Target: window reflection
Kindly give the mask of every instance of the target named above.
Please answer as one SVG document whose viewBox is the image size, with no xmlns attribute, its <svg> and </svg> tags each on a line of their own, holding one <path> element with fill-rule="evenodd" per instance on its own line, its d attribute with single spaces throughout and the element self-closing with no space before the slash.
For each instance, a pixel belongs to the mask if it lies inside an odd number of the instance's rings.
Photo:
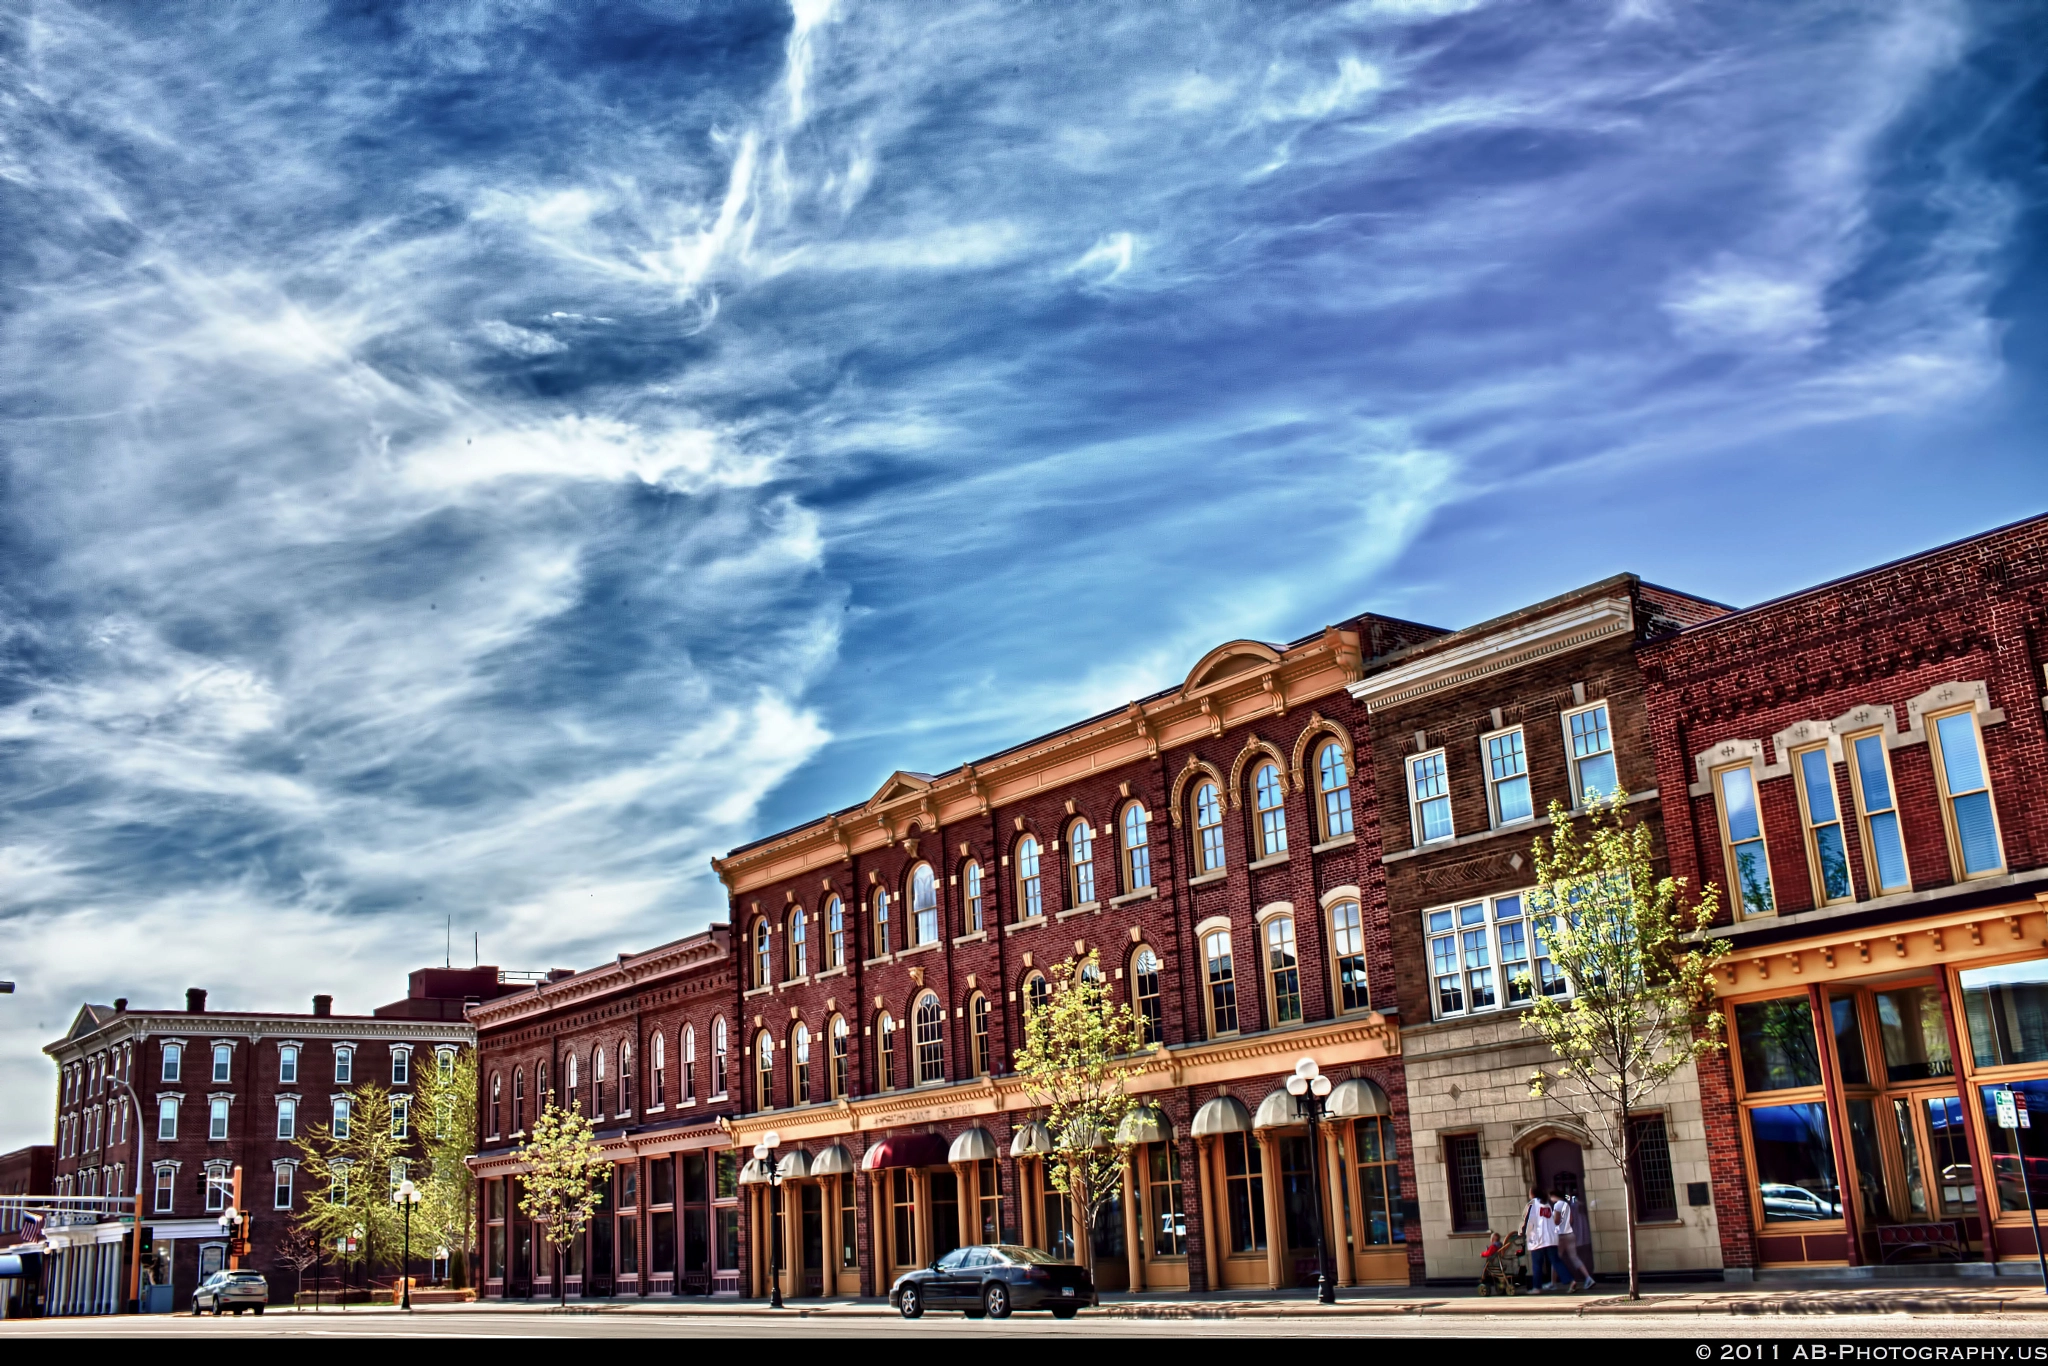
<svg viewBox="0 0 2048 1366">
<path fill-rule="evenodd" d="M 2048 958 L 1963 971 L 1960 975 L 1962 1000 L 1975 1065 L 1979 1068 L 2048 1061 Z"/>
<path fill-rule="evenodd" d="M 1821 1085 L 1822 1081 L 1809 1001 L 1804 995 L 1736 1005 L 1734 1010 L 1746 1089 L 1751 1093 Z"/>
<path fill-rule="evenodd" d="M 1980 1087 L 1983 1121 L 1991 1152 L 1993 1176 L 2000 1213 L 2023 1213 L 2028 1207 L 2027 1191 L 2022 1188 L 2022 1169 L 2030 1186 L 2034 1207 L 2048 1206 L 2048 1080 L 2035 1080 Z M 2025 1129 L 2000 1129 L 1993 1092 L 2003 1088 L 2023 1094 L 2032 1125 Z"/>
<path fill-rule="evenodd" d="M 1841 1215 L 1837 1180 L 1824 1106 L 1818 1103 L 1755 1107 L 1747 1112 L 1756 1160 L 1758 1188 L 1767 1221 L 1804 1221 L 1834 1219 Z"/>
<path fill-rule="evenodd" d="M 1888 1077 L 1892 1082 L 1911 1081 L 1952 1076 L 1953 1066 L 1939 999 L 1933 986 L 1917 986 L 1876 993 L 1875 1000 Z"/>
</svg>

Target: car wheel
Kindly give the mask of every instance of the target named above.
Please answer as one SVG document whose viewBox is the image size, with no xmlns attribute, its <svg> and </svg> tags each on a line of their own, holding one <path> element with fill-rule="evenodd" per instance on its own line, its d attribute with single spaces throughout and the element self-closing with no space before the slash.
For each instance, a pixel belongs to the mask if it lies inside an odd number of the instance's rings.
<svg viewBox="0 0 2048 1366">
<path fill-rule="evenodd" d="M 925 1310 L 917 1286 L 905 1286 L 900 1295 L 900 1312 L 904 1319 L 918 1319 Z"/>
<path fill-rule="evenodd" d="M 1073 1319 L 1078 1311 L 1078 1306 L 1062 1305 L 1053 1307 L 1051 1311 L 1055 1318 L 1063 1321 Z"/>
<path fill-rule="evenodd" d="M 1006 1285 L 999 1282 L 988 1285 L 984 1290 L 983 1301 L 984 1311 L 989 1318 L 999 1320 L 1007 1318 L 1011 1311 L 1010 1299 Z"/>
<path fill-rule="evenodd" d="M 222 1306 L 217 1298 L 212 1305 L 212 1311 L 214 1316 L 220 1316 L 222 1312 Z"/>
<path fill-rule="evenodd" d="M 253 1307 L 253 1311 L 257 1316 L 261 1316 L 263 1314 L 265 1306 L 259 1304 Z"/>
<path fill-rule="evenodd" d="M 191 1316 L 202 1316 L 203 1310 L 196 1297 L 192 1303 Z"/>
</svg>

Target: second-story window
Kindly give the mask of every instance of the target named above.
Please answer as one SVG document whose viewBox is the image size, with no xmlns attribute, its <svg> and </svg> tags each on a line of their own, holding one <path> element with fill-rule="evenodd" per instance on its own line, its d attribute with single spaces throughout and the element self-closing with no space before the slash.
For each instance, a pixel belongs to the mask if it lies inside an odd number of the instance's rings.
<svg viewBox="0 0 2048 1366">
<path fill-rule="evenodd" d="M 1040 850 L 1036 838 L 1027 834 L 1017 844 L 1018 914 L 1020 919 L 1036 918 L 1044 914 L 1043 896 L 1040 873 Z"/>
<path fill-rule="evenodd" d="M 167 1097 L 159 1100 L 159 1120 L 157 1137 L 159 1142 L 175 1141 L 177 1137 L 178 1121 L 178 1100 Z"/>
<path fill-rule="evenodd" d="M 1206 873 L 1225 868 L 1225 851 L 1223 837 L 1223 810 L 1218 787 L 1215 783 L 1206 781 L 1198 785 L 1193 800 L 1197 861 L 1200 871 Z"/>
<path fill-rule="evenodd" d="M 1152 885 L 1149 845 L 1149 816 L 1142 804 L 1134 802 L 1125 808 L 1121 820 L 1125 892 L 1134 892 Z"/>
<path fill-rule="evenodd" d="M 1868 874 L 1874 890 L 1880 894 L 1909 890 L 1910 878 L 1884 735 L 1880 732 L 1870 732 L 1845 741 L 1862 828 Z"/>
<path fill-rule="evenodd" d="M 1746 763 L 1718 770 L 1713 777 L 1723 829 L 1725 858 L 1734 902 L 1744 915 L 1774 914 L 1775 906 L 1769 866 L 1752 768 Z"/>
<path fill-rule="evenodd" d="M 1226 929 L 1216 929 L 1203 936 L 1206 980 L 1206 1001 L 1211 1035 L 1235 1034 L 1238 1027 L 1230 932 Z"/>
<path fill-rule="evenodd" d="M 209 1140 L 225 1140 L 228 1136 L 229 1102 L 226 1098 L 217 1097 L 210 1100 L 209 1129 Z"/>
<path fill-rule="evenodd" d="M 298 1047 L 290 1045 L 286 1045 L 280 1048 L 279 1057 L 279 1082 L 285 1084 L 295 1084 L 298 1080 Z"/>
<path fill-rule="evenodd" d="M 653 1036 L 652 1049 L 652 1081 L 653 1089 L 651 1108 L 665 1108 L 666 1097 L 665 1035 L 657 1033 Z"/>
<path fill-rule="evenodd" d="M 898 1083 L 896 1064 L 895 1027 L 892 1016 L 886 1010 L 878 1016 L 875 1026 L 880 1084 L 883 1091 L 894 1089 Z"/>
<path fill-rule="evenodd" d="M 277 1128 L 276 1137 L 280 1140 L 293 1140 L 296 1135 L 296 1100 L 289 1098 L 279 1098 L 277 1102 Z"/>
<path fill-rule="evenodd" d="M 1087 820 L 1076 820 L 1069 830 L 1069 858 L 1072 875 L 1072 903 L 1075 907 L 1095 902 L 1095 886 L 1092 827 Z"/>
<path fill-rule="evenodd" d="M 1150 945 L 1141 945 L 1131 958 L 1132 993 L 1141 1030 L 1141 1043 L 1154 1044 L 1163 1041 L 1163 1015 L 1160 961 Z"/>
<path fill-rule="evenodd" d="M 1618 785 L 1612 737 L 1610 731 L 1607 705 L 1600 702 L 1566 713 L 1565 720 L 1571 751 L 1571 770 L 1577 804 L 1583 807 L 1615 791 Z"/>
<path fill-rule="evenodd" d="M 1798 751 L 1793 755 L 1804 819 L 1808 860 L 1814 872 L 1816 904 L 1822 906 L 1853 900 L 1853 891 L 1832 766 L 1825 744 Z"/>
<path fill-rule="evenodd" d="M 935 874 L 929 864 L 920 863 L 913 872 L 911 883 L 911 928 L 914 944 L 937 943 L 941 936 Z"/>
<path fill-rule="evenodd" d="M 774 1041 L 771 1034 L 763 1029 L 757 1036 L 755 1045 L 757 1077 L 757 1110 L 767 1110 L 774 1108 Z"/>
<path fill-rule="evenodd" d="M 410 1071 L 410 1049 L 399 1049 L 392 1052 L 391 1057 L 392 1085 L 397 1086 L 409 1085 Z"/>
<path fill-rule="evenodd" d="M 987 997 L 978 991 L 970 996 L 968 1011 L 972 1044 L 971 1060 L 974 1075 L 982 1076 L 991 1075 L 993 1071 L 990 1032 L 991 1009 Z"/>
<path fill-rule="evenodd" d="M 724 1098 L 728 1091 L 728 1036 L 726 1022 L 722 1016 L 714 1020 L 712 1028 L 712 1099 Z"/>
<path fill-rule="evenodd" d="M 180 1081 L 181 1071 L 182 1046 L 175 1043 L 168 1043 L 163 1046 L 161 1077 L 162 1081 L 174 1083 Z"/>
<path fill-rule="evenodd" d="M 1274 1025 L 1297 1023 L 1303 1018 L 1293 916 L 1281 914 L 1270 917 L 1263 926 L 1271 1019 Z"/>
<path fill-rule="evenodd" d="M 1534 814 L 1522 728 L 1518 727 L 1485 737 L 1484 743 L 1491 816 L 1496 827 L 1531 819 Z"/>
<path fill-rule="evenodd" d="M 1433 1012 L 1438 1019 L 1527 1004 L 1539 993 L 1552 997 L 1568 994 L 1568 982 L 1549 958 L 1541 926 L 1526 916 L 1524 894 L 1516 893 L 1423 912 L 1434 985 Z"/>
<path fill-rule="evenodd" d="M 835 895 L 828 898 L 824 914 L 828 937 L 826 968 L 843 968 L 847 962 L 844 906 L 839 897 Z"/>
<path fill-rule="evenodd" d="M 844 1017 L 835 1014 L 830 1023 L 828 1032 L 830 1053 L 829 1066 L 830 1099 L 835 1100 L 849 1096 L 850 1046 L 849 1029 Z"/>
<path fill-rule="evenodd" d="M 1330 942 L 1340 1012 L 1370 1009 L 1370 1003 L 1360 905 L 1357 901 L 1346 899 L 1334 903 L 1329 910 L 1331 935 Z"/>
<path fill-rule="evenodd" d="M 695 1078 L 695 1034 L 693 1025 L 684 1024 L 680 1037 L 681 1086 L 680 1101 L 686 1104 L 696 1101 Z"/>
<path fill-rule="evenodd" d="M 1262 858 L 1272 858 L 1287 851 L 1286 820 L 1284 806 L 1284 789 L 1279 764 L 1268 761 L 1258 766 L 1253 775 L 1253 790 L 1256 826 Z"/>
<path fill-rule="evenodd" d="M 917 1082 L 921 1085 L 943 1082 L 945 1078 L 943 1039 L 944 1009 L 935 994 L 927 993 L 918 1003 L 914 1012 Z"/>
<path fill-rule="evenodd" d="M 1411 797 L 1413 839 L 1419 845 L 1453 837 L 1454 831 L 1444 750 L 1440 749 L 1410 758 L 1407 764 Z"/>
<path fill-rule="evenodd" d="M 984 898 L 981 867 L 977 861 L 968 861 L 962 870 L 961 879 L 964 894 L 966 922 L 964 932 L 970 934 L 982 931 L 985 927 L 984 910 Z"/>
<path fill-rule="evenodd" d="M 1927 727 L 1935 748 L 1935 768 L 1943 802 L 1944 824 L 1950 847 L 1951 862 L 1958 876 L 1966 879 L 1991 875 L 2004 870 L 2002 847 L 1980 735 L 1973 710 L 1964 710 L 1933 718 Z"/>
<path fill-rule="evenodd" d="M 788 976 L 792 979 L 800 979 L 808 975 L 807 938 L 806 914 L 801 907 L 793 908 L 789 917 L 787 934 L 789 959 Z"/>
<path fill-rule="evenodd" d="M 353 1048 L 343 1047 L 335 1049 L 335 1083 L 346 1085 L 352 1083 Z"/>
<path fill-rule="evenodd" d="M 218 1044 L 213 1047 L 212 1060 L 212 1082 L 219 1084 L 229 1083 L 231 1079 L 232 1048 L 225 1044 Z"/>
<path fill-rule="evenodd" d="M 807 1026 L 800 1021 L 792 1027 L 789 1047 L 792 1088 L 792 1105 L 803 1105 L 810 1100 L 810 1082 L 811 1040 Z"/>
<path fill-rule="evenodd" d="M 772 968 L 772 941 L 770 929 L 766 918 L 755 920 L 753 931 L 753 988 L 768 987 L 773 981 Z"/>
</svg>

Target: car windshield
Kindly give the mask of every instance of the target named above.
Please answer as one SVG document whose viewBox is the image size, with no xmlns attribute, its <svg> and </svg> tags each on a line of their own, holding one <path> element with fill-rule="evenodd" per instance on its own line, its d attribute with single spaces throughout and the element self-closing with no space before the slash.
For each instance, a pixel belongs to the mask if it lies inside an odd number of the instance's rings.
<svg viewBox="0 0 2048 1366">
<path fill-rule="evenodd" d="M 1002 1245 L 993 1249 L 1010 1261 L 1023 1264 L 1054 1265 L 1065 1264 L 1066 1259 L 1037 1248 L 1007 1245 Z"/>
</svg>

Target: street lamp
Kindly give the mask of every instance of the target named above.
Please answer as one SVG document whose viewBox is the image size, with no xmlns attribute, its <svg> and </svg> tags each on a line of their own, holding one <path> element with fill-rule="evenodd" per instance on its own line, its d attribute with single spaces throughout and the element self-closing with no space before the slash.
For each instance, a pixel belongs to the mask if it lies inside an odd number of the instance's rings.
<svg viewBox="0 0 2048 1366">
<path fill-rule="evenodd" d="M 415 1183 L 409 1178 L 404 1178 L 393 1192 L 393 1199 L 404 1208 L 404 1256 L 402 1273 L 403 1289 L 403 1308 L 410 1312 L 410 1221 L 412 1210 L 422 1197 Z"/>
<path fill-rule="evenodd" d="M 1321 1074 L 1314 1058 L 1304 1056 L 1297 1062 L 1294 1072 L 1285 1083 L 1287 1092 L 1295 1098 L 1297 1112 L 1310 1126 L 1312 1191 L 1315 1205 L 1315 1226 L 1318 1272 L 1318 1302 L 1332 1305 L 1335 1300 L 1334 1283 L 1325 1240 L 1323 1202 L 1320 1181 L 1321 1158 L 1318 1125 L 1325 1117 L 1325 1102 L 1332 1089 L 1331 1079 Z"/>
<path fill-rule="evenodd" d="M 783 1179 L 779 1170 L 777 1152 L 780 1146 L 780 1134 L 773 1130 L 766 1132 L 753 1151 L 756 1158 L 764 1163 L 768 1171 L 771 1205 L 768 1235 L 771 1255 L 771 1285 L 770 1308 L 779 1310 L 784 1307 L 780 1292 L 780 1195 Z"/>
<path fill-rule="evenodd" d="M 218 1226 L 228 1241 L 229 1261 L 232 1265 L 239 1262 L 239 1258 L 235 1251 L 239 1247 L 238 1230 L 244 1216 L 234 1205 L 230 1204 L 223 1211 L 218 1221 Z"/>
</svg>

